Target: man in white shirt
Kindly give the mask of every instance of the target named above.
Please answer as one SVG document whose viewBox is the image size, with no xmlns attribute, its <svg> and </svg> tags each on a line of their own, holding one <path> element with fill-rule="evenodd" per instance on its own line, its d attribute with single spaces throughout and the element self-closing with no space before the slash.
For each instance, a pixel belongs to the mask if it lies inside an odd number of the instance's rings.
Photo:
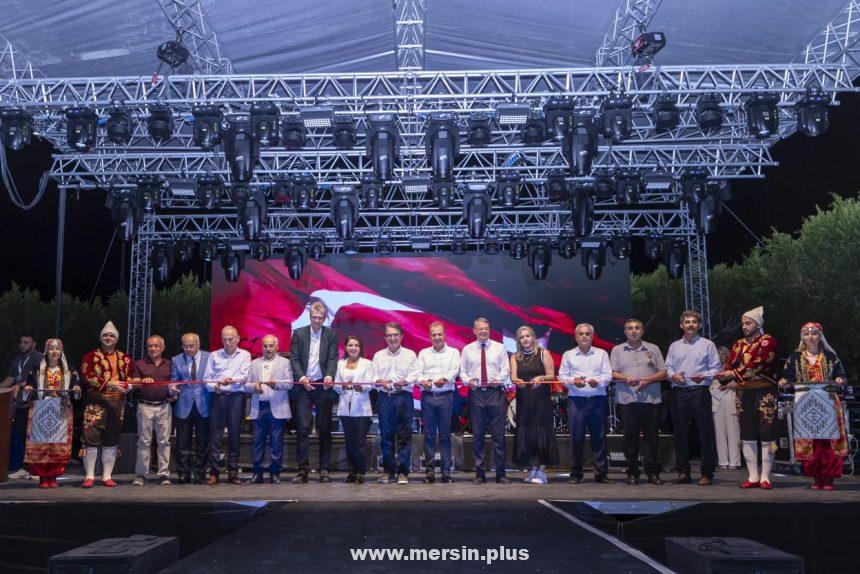
<svg viewBox="0 0 860 574">
<path fill-rule="evenodd" d="M 612 374 L 609 357 L 606 351 L 592 346 L 594 330 L 593 325 L 582 323 L 575 328 L 577 347 L 564 353 L 559 370 L 559 380 L 564 383 L 568 390 L 568 416 L 571 439 L 571 466 L 570 483 L 577 484 L 583 480 L 583 455 L 586 427 L 588 428 L 594 463 L 596 483 L 613 483 L 608 476 L 608 464 L 606 443 L 607 387 L 612 379 Z"/>
<path fill-rule="evenodd" d="M 267 438 L 269 443 L 270 459 L 269 473 L 271 484 L 279 484 L 283 458 L 283 438 L 285 422 L 291 417 L 288 392 L 291 387 L 292 375 L 289 360 L 278 354 L 279 343 L 277 337 L 270 334 L 263 337 L 262 342 L 263 356 L 252 361 L 244 391 L 251 393 L 250 419 L 252 419 L 253 439 L 253 474 L 249 484 L 263 484 L 263 463 Z"/>
<path fill-rule="evenodd" d="M 484 462 L 486 432 L 489 428 L 492 443 L 495 467 L 495 482 L 507 484 L 511 481 L 505 475 L 505 423 L 506 417 L 504 387 L 510 383 L 510 361 L 504 345 L 490 339 L 490 325 L 488 320 L 482 317 L 475 320 L 473 326 L 476 341 L 465 346 L 461 351 L 460 379 L 469 385 L 470 415 L 473 437 L 473 452 L 476 476 L 473 482 L 479 484 L 486 482 Z"/>
<path fill-rule="evenodd" d="M 440 322 L 432 322 L 429 329 L 432 346 L 421 350 L 417 358 L 410 380 L 420 385 L 422 389 L 421 414 L 425 437 L 424 446 L 425 452 L 426 474 L 424 482 L 428 484 L 435 482 L 434 466 L 437 435 L 439 439 L 441 454 L 442 483 L 454 482 L 451 476 L 451 423 L 456 379 L 460 364 L 460 355 L 457 350 L 446 345 L 444 324 Z"/>
<path fill-rule="evenodd" d="M 228 446 L 227 463 L 228 481 L 232 484 L 240 484 L 238 472 L 239 437 L 241 420 L 244 413 L 244 388 L 251 362 L 250 352 L 239 348 L 240 337 L 236 327 L 225 326 L 221 333 L 223 348 L 210 354 L 203 377 L 208 390 L 213 393 L 210 406 L 209 455 L 211 473 L 206 485 L 218 485 L 222 463 L 221 458 L 221 443 L 226 425 L 228 436 Z"/>
<path fill-rule="evenodd" d="M 410 372 L 413 368 L 417 358 L 412 350 L 402 347 L 402 328 L 399 323 L 389 322 L 384 325 L 385 336 L 387 347 L 375 353 L 372 361 L 377 377 L 377 386 L 378 394 L 377 403 L 380 437 L 380 448 L 383 459 L 383 473 L 377 482 L 388 483 L 396 479 L 398 484 L 407 484 L 411 463 L 412 422 L 414 414 L 412 391 L 413 385 L 408 382 Z"/>
</svg>

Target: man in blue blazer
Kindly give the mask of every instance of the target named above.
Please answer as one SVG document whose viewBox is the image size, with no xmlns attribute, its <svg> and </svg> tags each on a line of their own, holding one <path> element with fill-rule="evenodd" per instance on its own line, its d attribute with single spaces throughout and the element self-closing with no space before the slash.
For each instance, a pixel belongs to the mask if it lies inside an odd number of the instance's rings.
<svg viewBox="0 0 860 574">
<path fill-rule="evenodd" d="M 194 448 L 195 455 L 193 479 L 193 484 L 203 484 L 208 466 L 209 418 L 210 393 L 203 383 L 188 383 L 171 386 L 171 392 L 178 397 L 172 408 L 176 419 L 176 441 L 178 453 L 176 467 L 180 483 L 187 484 L 192 482 L 190 459 L 192 444 L 192 431 L 196 441 Z M 171 381 L 196 381 L 202 377 L 209 358 L 209 352 L 200 350 L 200 339 L 196 333 L 187 333 L 182 336 L 183 352 L 172 358 Z"/>
</svg>

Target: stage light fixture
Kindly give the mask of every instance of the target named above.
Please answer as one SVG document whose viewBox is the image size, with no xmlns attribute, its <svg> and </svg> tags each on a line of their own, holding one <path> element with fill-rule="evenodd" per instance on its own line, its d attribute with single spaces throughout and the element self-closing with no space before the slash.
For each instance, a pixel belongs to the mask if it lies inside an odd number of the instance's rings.
<svg viewBox="0 0 860 574">
<path fill-rule="evenodd" d="M 283 138 L 283 147 L 289 151 L 294 151 L 303 148 L 306 142 L 306 131 L 305 127 L 298 116 L 292 115 L 288 115 L 284 117 Z"/>
<path fill-rule="evenodd" d="M 471 115 L 468 124 L 467 139 L 470 146 L 475 147 L 485 147 L 491 142 L 492 132 L 490 124 L 490 118 L 488 114 L 479 112 Z"/>
<path fill-rule="evenodd" d="M 158 46 L 156 55 L 159 60 L 174 69 L 186 63 L 190 54 L 188 49 L 181 40 L 181 33 L 178 32 L 176 40 L 169 40 L 163 43 Z"/>
<path fill-rule="evenodd" d="M 524 236 L 518 235 L 511 238 L 510 246 L 509 250 L 510 256 L 516 260 L 522 260 L 528 255 L 528 243 Z"/>
<path fill-rule="evenodd" d="M 528 254 L 528 262 L 531 267 L 534 279 L 537 280 L 542 280 L 546 279 L 549 267 L 551 263 L 551 248 L 549 244 L 545 242 L 536 242 L 529 245 Z"/>
<path fill-rule="evenodd" d="M 432 183 L 432 198 L 434 203 L 441 209 L 447 209 L 450 205 L 453 199 L 454 193 L 454 183 L 447 181 L 440 181 Z"/>
<path fill-rule="evenodd" d="M 356 139 L 356 132 L 353 118 L 349 116 L 335 116 L 332 122 L 332 136 L 334 145 L 339 149 L 350 149 L 355 145 Z"/>
<path fill-rule="evenodd" d="M 84 152 L 88 151 L 96 145 L 98 117 L 94 110 L 84 107 L 74 107 L 69 109 L 65 112 L 66 124 L 66 133 L 68 145 L 76 151 Z"/>
<path fill-rule="evenodd" d="M 280 129 L 279 131 L 280 119 L 280 110 L 278 106 L 271 102 L 256 102 L 252 104 L 249 114 L 243 114 L 242 122 L 250 122 L 249 126 L 245 128 L 248 134 L 255 141 L 257 148 L 267 148 L 279 145 Z"/>
<path fill-rule="evenodd" d="M 748 98 L 743 105 L 746 112 L 747 124 L 750 135 L 758 139 L 764 139 L 778 134 L 779 120 L 779 115 L 777 107 L 778 97 L 770 94 L 758 93 Z"/>
<path fill-rule="evenodd" d="M 163 284 L 169 280 L 173 265 L 173 254 L 167 245 L 160 243 L 154 246 L 151 255 L 151 263 L 153 270 L 153 277 L 156 283 Z"/>
<path fill-rule="evenodd" d="M 675 97 L 667 94 L 659 95 L 654 104 L 652 120 L 657 133 L 664 133 L 676 129 L 680 122 L 680 113 L 677 107 Z"/>
<path fill-rule="evenodd" d="M 403 176 L 401 183 L 402 189 L 405 194 L 414 195 L 423 195 L 427 193 L 430 183 L 429 178 L 422 176 Z"/>
<path fill-rule="evenodd" d="M 702 201 L 697 204 L 693 204 L 694 214 L 698 228 L 705 234 L 712 234 L 716 229 L 717 219 L 722 207 L 721 203 L 722 199 L 719 185 L 708 185 L 707 191 Z"/>
<path fill-rule="evenodd" d="M 514 172 L 497 172 L 494 198 L 504 206 L 509 208 L 514 206 L 518 203 L 520 194 L 520 185 L 521 179 L 520 175 Z"/>
<path fill-rule="evenodd" d="M 259 143 L 254 134 L 253 122 L 248 114 L 239 114 L 230 119 L 230 126 L 225 136 L 224 143 L 224 155 L 230 167 L 232 180 L 236 182 L 248 182 L 252 179 L 256 162 L 259 158 Z"/>
<path fill-rule="evenodd" d="M 137 192 L 140 207 L 144 213 L 152 213 L 161 207 L 161 197 L 164 186 L 162 180 L 157 176 L 141 176 L 137 178 Z"/>
<path fill-rule="evenodd" d="M 561 97 L 563 98 L 550 98 L 544 106 L 544 118 L 546 131 L 550 138 L 559 143 L 563 142 L 573 125 L 574 119 L 574 102 L 569 98 Z"/>
<path fill-rule="evenodd" d="M 242 229 L 244 238 L 248 240 L 258 240 L 267 220 L 267 205 L 265 191 L 260 188 L 251 188 L 243 184 L 234 184 L 232 189 L 233 201 L 237 208 L 237 214 L 240 226 Z"/>
<path fill-rule="evenodd" d="M 269 242 L 263 241 L 259 241 L 253 244 L 252 250 L 253 258 L 258 261 L 262 262 L 267 261 L 271 254 L 271 246 Z"/>
<path fill-rule="evenodd" d="M 544 183 L 544 187 L 548 201 L 552 203 L 560 204 L 569 200 L 569 190 L 568 183 L 562 172 L 554 170 L 548 173 L 546 182 Z"/>
<path fill-rule="evenodd" d="M 675 279 L 683 278 L 684 269 L 687 259 L 687 245 L 683 240 L 677 239 L 667 239 L 663 249 L 663 262 L 666 266 L 669 277 Z"/>
<path fill-rule="evenodd" d="M 413 251 L 426 251 L 432 248 L 433 244 L 433 237 L 429 235 L 413 235 L 410 239 L 410 246 Z"/>
<path fill-rule="evenodd" d="M 574 124 L 563 144 L 563 152 L 568 162 L 571 174 L 578 177 L 583 177 L 590 174 L 592 163 L 597 152 L 597 137 L 593 114 L 589 110 L 575 115 Z"/>
<path fill-rule="evenodd" d="M 582 263 L 586 270 L 588 280 L 598 280 L 602 274 L 602 270 L 606 263 L 606 245 L 604 239 L 597 237 L 590 237 L 583 240 L 580 245 L 581 259 Z"/>
<path fill-rule="evenodd" d="M 707 192 L 708 183 L 707 179 L 708 175 L 708 169 L 701 167 L 690 167 L 685 170 L 681 178 L 681 193 L 683 198 L 698 203 L 703 200 Z"/>
<path fill-rule="evenodd" d="M 307 264 L 308 255 L 307 250 L 301 240 L 293 240 L 284 247 L 284 263 L 287 268 L 289 276 L 291 279 L 296 281 L 300 279 L 304 269 Z"/>
<path fill-rule="evenodd" d="M 452 241 L 451 246 L 451 250 L 454 255 L 463 255 L 468 251 L 468 246 L 465 238 L 459 237 L 455 237 Z"/>
<path fill-rule="evenodd" d="M 221 254 L 221 266 L 224 271 L 226 280 L 231 283 L 237 282 L 242 270 L 244 267 L 245 255 L 245 251 L 234 251 L 232 247 L 230 247 Z"/>
<path fill-rule="evenodd" d="M 275 203 L 279 203 L 287 207 L 291 207 L 293 199 L 293 187 L 291 175 L 287 174 L 284 176 L 280 176 L 271 182 L 271 188 L 272 198 Z"/>
<path fill-rule="evenodd" d="M 192 114 L 194 119 L 193 130 L 193 140 L 196 145 L 206 150 L 210 150 L 221 144 L 223 137 L 223 131 L 222 127 L 223 113 L 219 107 L 215 106 L 199 106 L 192 109 Z"/>
<path fill-rule="evenodd" d="M 642 188 L 642 181 L 641 174 L 638 170 L 632 169 L 621 169 L 616 174 L 616 197 L 620 203 L 629 204 L 634 204 L 638 202 Z"/>
<path fill-rule="evenodd" d="M 332 106 L 323 105 L 321 106 L 314 106 L 304 107 L 300 109 L 300 119 L 306 129 L 327 128 L 331 127 L 334 114 Z"/>
<path fill-rule="evenodd" d="M 666 44 L 665 34 L 661 32 L 642 32 L 631 44 L 631 53 L 638 62 L 650 62 L 653 58 Z"/>
<path fill-rule="evenodd" d="M 624 236 L 618 236 L 611 239 L 611 249 L 614 257 L 619 260 L 623 260 L 629 257 L 631 250 L 631 241 L 630 237 Z"/>
<path fill-rule="evenodd" d="M 372 177 L 367 177 L 362 180 L 361 185 L 361 189 L 359 197 L 360 201 L 360 206 L 362 209 L 373 210 L 379 209 L 382 186 L 381 182 Z"/>
<path fill-rule="evenodd" d="M 358 239 L 347 239 L 349 240 L 344 240 L 342 246 L 344 254 L 352 256 L 358 254 L 360 250 L 360 245 Z"/>
<path fill-rule="evenodd" d="M 620 95 L 614 95 L 604 100 L 601 104 L 602 133 L 605 138 L 610 140 L 614 143 L 619 143 L 630 136 L 632 125 L 632 100 L 628 97 Z"/>
<path fill-rule="evenodd" d="M 353 186 L 348 184 L 333 185 L 330 211 L 330 215 L 339 236 L 343 239 L 350 239 L 353 234 L 355 222 L 358 218 L 359 212 L 359 201 L 355 190 Z"/>
<path fill-rule="evenodd" d="M 187 264 L 192 260 L 194 252 L 194 244 L 189 241 L 181 241 L 175 244 L 175 260 L 181 264 Z"/>
<path fill-rule="evenodd" d="M 470 185 L 464 194 L 463 201 L 463 216 L 467 223 L 470 237 L 474 239 L 480 238 L 484 236 L 488 221 L 492 214 L 492 201 L 490 195 L 486 190 L 486 185 L 483 185 L 483 190 L 479 189 L 479 186 Z"/>
<path fill-rule="evenodd" d="M 655 261 L 659 261 L 663 255 L 663 239 L 659 236 L 652 236 L 645 239 L 645 251 L 648 258 Z"/>
<path fill-rule="evenodd" d="M 218 255 L 218 243 L 211 241 L 202 241 L 198 244 L 199 246 L 199 250 L 201 257 L 204 261 L 208 263 L 213 261 Z"/>
<path fill-rule="evenodd" d="M 698 100 L 695 113 L 697 123 L 703 132 L 711 132 L 718 131 L 722 126 L 725 114 L 723 109 L 720 104 L 722 99 L 716 94 L 703 94 Z"/>
<path fill-rule="evenodd" d="M 216 174 L 207 174 L 199 176 L 196 180 L 196 197 L 199 204 L 205 210 L 209 211 L 219 208 L 221 204 L 224 191 L 224 183 L 220 176 Z"/>
<path fill-rule="evenodd" d="M 174 126 L 174 121 L 172 112 L 168 107 L 158 104 L 151 106 L 149 115 L 146 120 L 147 127 L 149 135 L 157 143 L 163 143 L 169 140 L 173 136 Z"/>
<path fill-rule="evenodd" d="M 393 178 L 394 165 L 399 153 L 400 139 L 396 115 L 392 113 L 375 113 L 369 115 L 366 137 L 366 153 L 371 158 L 374 174 L 379 181 L 387 181 Z"/>
<path fill-rule="evenodd" d="M 579 237 L 590 235 L 593 229 L 594 217 L 594 198 L 587 188 L 582 186 L 577 186 L 574 191 L 571 197 L 571 215 L 573 230 L 574 234 Z"/>
<path fill-rule="evenodd" d="M 571 232 L 564 232 L 559 236 L 558 243 L 558 252 L 561 258 L 569 260 L 575 256 L 577 249 L 576 238 Z"/>
<path fill-rule="evenodd" d="M 500 242 L 496 239 L 486 239 L 483 246 L 484 253 L 488 255 L 496 255 L 500 252 L 501 248 Z"/>
<path fill-rule="evenodd" d="M 140 197 L 136 189 L 120 188 L 115 188 L 108 194 L 106 205 L 110 209 L 112 221 L 118 226 L 119 235 L 122 240 L 127 242 L 132 240 L 136 237 L 138 225 L 142 218 L 140 202 Z"/>
<path fill-rule="evenodd" d="M 395 251 L 395 246 L 393 241 L 389 235 L 383 235 L 378 238 L 376 246 L 376 254 L 387 255 L 391 254 Z"/>
<path fill-rule="evenodd" d="M 2 124 L 2 142 L 4 146 L 11 150 L 18 151 L 30 144 L 33 132 L 33 120 L 31 115 L 23 109 L 17 108 L 5 108 L 0 110 L 0 124 Z"/>
<path fill-rule="evenodd" d="M 524 145 L 529 146 L 540 146 L 545 139 L 545 131 L 544 118 L 533 113 L 522 127 L 521 132 L 521 139 Z"/>
<path fill-rule="evenodd" d="M 195 180 L 178 177 L 169 177 L 167 180 L 167 187 L 170 193 L 171 199 L 188 200 L 193 200 L 196 196 L 197 185 Z"/>
<path fill-rule="evenodd" d="M 116 144 L 124 145 L 130 142 L 134 131 L 134 127 L 130 113 L 121 107 L 117 106 L 111 110 L 105 123 L 105 127 L 108 140 Z"/>
<path fill-rule="evenodd" d="M 670 172 L 652 172 L 642 173 L 642 187 L 645 191 L 666 193 L 671 191 L 672 186 L 674 182 L 674 175 Z"/>
<path fill-rule="evenodd" d="M 307 210 L 311 208 L 315 198 L 315 193 L 317 186 L 315 178 L 311 174 L 305 173 L 292 176 L 292 207 L 295 209 Z"/>
<path fill-rule="evenodd" d="M 496 108 L 496 118 L 499 125 L 520 125 L 525 123 L 529 118 L 531 114 L 531 107 L 526 103 L 513 103 L 511 104 L 499 104 Z"/>
<path fill-rule="evenodd" d="M 595 173 L 594 186 L 593 184 L 595 197 L 605 199 L 614 197 L 616 193 L 616 182 L 609 170 L 601 169 Z"/>
<path fill-rule="evenodd" d="M 807 136 L 812 137 L 817 137 L 826 131 L 829 126 L 829 97 L 817 90 L 810 90 L 798 103 L 796 107 L 797 121 L 797 130 Z"/>
<path fill-rule="evenodd" d="M 434 182 L 453 182 L 453 166 L 459 151 L 459 136 L 454 115 L 450 113 L 433 113 L 430 118 L 425 138 L 426 154 L 430 161 Z"/>
<path fill-rule="evenodd" d="M 315 261 L 321 261 L 325 256 L 325 239 L 321 236 L 313 236 L 308 239 L 307 250 L 308 256 Z"/>
</svg>

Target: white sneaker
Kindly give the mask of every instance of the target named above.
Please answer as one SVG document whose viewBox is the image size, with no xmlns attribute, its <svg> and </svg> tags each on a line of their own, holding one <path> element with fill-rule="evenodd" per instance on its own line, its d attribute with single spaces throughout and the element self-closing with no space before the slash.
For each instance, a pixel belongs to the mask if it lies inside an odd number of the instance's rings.
<svg viewBox="0 0 860 574">
<path fill-rule="evenodd" d="M 383 484 L 387 484 L 392 481 L 391 480 L 388 474 L 383 474 L 377 479 L 377 483 Z"/>
<path fill-rule="evenodd" d="M 139 477 L 136 477 L 132 484 L 134 486 L 144 486 L 146 482 L 145 478 L 141 476 L 137 476 Z"/>
<path fill-rule="evenodd" d="M 537 469 L 530 469 L 528 474 L 526 478 L 525 477 L 524 482 L 528 483 L 532 483 L 533 482 L 537 472 L 538 472 Z"/>
<path fill-rule="evenodd" d="M 408 476 L 403 474 L 399 474 L 397 477 L 397 484 L 401 485 L 408 484 L 409 484 Z"/>
<path fill-rule="evenodd" d="M 547 483 L 547 479 L 545 473 L 541 471 L 537 471 L 534 478 L 530 481 L 534 484 L 545 484 Z"/>
<path fill-rule="evenodd" d="M 23 479 L 30 480 L 30 475 L 28 471 L 22 468 L 8 475 L 8 479 Z"/>
</svg>

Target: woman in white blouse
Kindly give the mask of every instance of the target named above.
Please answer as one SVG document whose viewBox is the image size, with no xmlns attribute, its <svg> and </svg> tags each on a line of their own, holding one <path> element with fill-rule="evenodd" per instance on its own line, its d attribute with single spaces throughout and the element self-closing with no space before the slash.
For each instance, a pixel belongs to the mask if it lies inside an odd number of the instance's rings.
<svg viewBox="0 0 860 574">
<path fill-rule="evenodd" d="M 349 472 L 346 483 L 364 484 L 364 476 L 367 468 L 366 437 L 371 423 L 372 411 L 369 393 L 372 387 L 371 383 L 376 379 L 372 362 L 364 357 L 363 346 L 360 340 L 354 336 L 348 336 L 345 341 L 345 358 L 339 361 L 335 378 L 336 385 L 335 389 L 340 394 L 337 413 L 340 418 L 345 437 Z"/>
</svg>

